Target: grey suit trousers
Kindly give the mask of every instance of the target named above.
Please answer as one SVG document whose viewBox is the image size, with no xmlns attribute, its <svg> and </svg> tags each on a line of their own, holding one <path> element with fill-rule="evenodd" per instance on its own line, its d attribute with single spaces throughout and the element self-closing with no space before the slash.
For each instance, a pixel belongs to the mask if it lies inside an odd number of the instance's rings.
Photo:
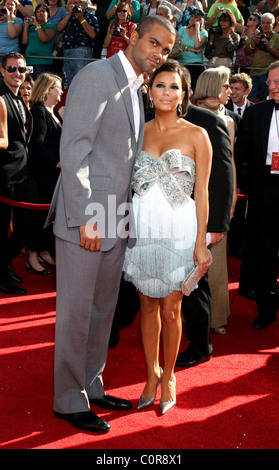
<svg viewBox="0 0 279 470">
<path fill-rule="evenodd" d="M 125 252 L 126 240 L 119 238 L 116 244 L 109 252 L 91 252 L 79 246 L 56 237 L 57 271 L 56 333 L 54 376 L 54 411 L 61 413 L 71 413 L 89 411 L 89 399 L 104 395 L 102 372 L 105 366 L 112 322 L 118 296 L 123 263 Z"/>
</svg>

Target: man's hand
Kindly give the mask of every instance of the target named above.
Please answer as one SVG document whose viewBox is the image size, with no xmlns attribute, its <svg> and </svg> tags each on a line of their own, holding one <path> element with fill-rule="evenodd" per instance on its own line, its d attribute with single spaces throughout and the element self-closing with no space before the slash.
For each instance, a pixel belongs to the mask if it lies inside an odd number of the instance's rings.
<svg viewBox="0 0 279 470">
<path fill-rule="evenodd" d="M 83 247 L 88 250 L 93 251 L 99 251 L 101 248 L 101 233 L 98 227 L 97 222 L 93 223 L 95 224 L 87 224 L 79 227 L 80 239 L 80 246 Z"/>
</svg>

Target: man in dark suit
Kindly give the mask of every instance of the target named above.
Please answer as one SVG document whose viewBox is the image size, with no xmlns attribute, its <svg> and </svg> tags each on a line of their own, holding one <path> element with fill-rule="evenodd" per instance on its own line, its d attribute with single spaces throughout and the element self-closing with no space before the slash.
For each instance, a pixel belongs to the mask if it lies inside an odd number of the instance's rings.
<svg viewBox="0 0 279 470">
<path fill-rule="evenodd" d="M 227 129 L 223 119 L 211 112 L 197 107 L 190 104 L 185 119 L 193 123 L 206 129 L 210 138 L 213 150 L 212 169 L 209 184 L 209 218 L 207 230 L 212 235 L 211 243 L 214 244 L 220 240 L 224 232 L 228 231 L 230 223 L 230 213 L 232 202 L 233 184 L 232 154 L 230 141 Z M 193 291 L 189 297 L 184 296 L 182 304 L 183 314 L 185 318 L 186 324 L 185 332 L 189 342 L 188 348 L 177 356 L 176 367 L 190 367 L 209 360 L 213 349 L 209 334 L 210 333 L 211 299 L 207 274 L 199 281 L 198 288 Z"/>
<path fill-rule="evenodd" d="M 238 73 L 231 76 L 230 81 L 231 94 L 230 99 L 226 105 L 226 112 L 234 118 L 237 139 L 238 131 L 241 119 L 246 108 L 254 104 L 247 99 L 252 87 L 252 79 L 247 73 Z M 242 254 L 244 237 L 244 228 L 247 209 L 247 201 L 243 199 L 238 199 L 236 203 L 235 209 L 228 234 L 228 239 L 229 251 L 231 255 L 237 258 L 241 258 Z M 237 184 L 239 193 L 246 194 L 246 190 L 245 175 L 243 167 L 236 165 L 237 177 Z M 253 293 L 242 292 L 246 298 L 253 298 Z"/>
<path fill-rule="evenodd" d="M 279 134 L 279 60 L 268 67 L 268 78 L 267 82 L 272 99 L 264 101 L 246 109 L 243 118 L 236 148 L 236 158 L 247 163 L 248 192 L 248 214 L 247 218 L 248 226 L 246 244 L 250 245 L 251 261 L 255 260 L 251 270 L 257 271 L 254 281 L 256 294 L 257 308 L 260 315 L 252 322 L 255 328 L 267 328 L 269 323 L 276 320 L 276 315 L 279 305 L 279 295 L 277 282 L 278 270 L 279 235 L 279 154 L 278 150 Z"/>
<path fill-rule="evenodd" d="M 2 68 L 1 70 L 3 78 L 0 89 L 0 95 L 4 100 L 7 112 L 8 148 L 0 150 L 0 195 L 4 197 L 26 202 L 37 202 L 37 188 L 35 182 L 31 176 L 28 161 L 28 156 L 27 145 L 29 141 L 32 129 L 32 123 L 31 116 L 24 103 L 20 95 L 18 96 L 19 89 L 25 78 L 26 63 L 24 57 L 18 53 L 10 53 L 2 58 Z M 23 282 L 13 271 L 11 264 L 12 259 L 15 254 L 9 235 L 9 228 L 11 220 L 11 207 L 3 203 L 0 203 L 0 217 L 1 221 L 0 230 L 1 261 L 0 264 L 0 291 L 6 294 L 19 295 L 25 294 L 26 290 L 19 287 L 11 281 Z M 13 215 L 13 222 L 14 230 L 19 230 L 26 242 L 30 242 L 33 235 L 33 224 L 32 211 L 19 208 L 14 208 Z"/>
</svg>

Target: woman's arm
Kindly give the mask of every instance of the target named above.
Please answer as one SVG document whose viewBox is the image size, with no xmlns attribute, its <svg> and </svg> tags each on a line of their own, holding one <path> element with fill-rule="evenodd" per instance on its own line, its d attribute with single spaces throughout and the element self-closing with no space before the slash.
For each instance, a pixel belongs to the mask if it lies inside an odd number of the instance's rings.
<svg viewBox="0 0 279 470">
<path fill-rule="evenodd" d="M 197 23 L 195 25 L 195 34 L 194 45 L 195 49 L 199 49 L 203 46 L 204 46 L 207 41 L 207 37 L 203 36 L 200 35 L 200 25 L 201 24 Z"/>
<path fill-rule="evenodd" d="M 8 146 L 8 142 L 7 123 L 7 112 L 5 103 L 2 97 L 0 97 L 0 148 L 1 150 L 5 150 Z"/>
<path fill-rule="evenodd" d="M 21 41 L 23 45 L 27 45 L 29 41 L 29 28 L 30 24 L 27 20 L 27 18 L 25 18 L 24 21 L 24 26 L 21 38 Z"/>
<path fill-rule="evenodd" d="M 108 9 L 106 13 L 107 19 L 112 20 L 110 19 L 114 18 L 116 11 L 117 6 L 120 4 L 121 0 L 117 0 L 117 2 L 112 7 Z"/>
<path fill-rule="evenodd" d="M 39 40 L 43 43 L 47 43 L 51 41 L 54 37 L 56 33 L 56 29 L 51 26 L 47 27 L 43 30 L 42 27 L 35 19 L 34 21 L 35 29 L 38 35 Z"/>
<path fill-rule="evenodd" d="M 12 20 L 9 10 L 7 16 L 8 30 L 8 34 L 11 39 L 13 39 L 19 36 L 21 33 L 23 29 L 23 25 L 21 21 L 22 20 L 18 20 L 21 22 L 15 22 L 15 20 Z"/>
<path fill-rule="evenodd" d="M 232 31 L 229 35 L 228 37 L 229 41 L 226 43 L 225 47 L 228 53 L 232 52 L 236 50 L 239 44 L 240 40 L 240 36 Z"/>
<path fill-rule="evenodd" d="M 23 6 L 19 1 L 18 11 L 20 11 L 20 12 L 24 18 L 33 16 L 33 5 L 27 5 Z"/>
<path fill-rule="evenodd" d="M 196 143 L 195 148 L 196 175 L 195 184 L 194 197 L 196 205 L 197 229 L 197 234 L 194 255 L 194 260 L 199 266 L 199 275 L 203 276 L 207 270 L 207 266 L 210 260 L 210 253 L 206 245 L 206 238 L 209 210 L 208 186 L 211 169 L 212 157 L 212 147 L 207 132 L 201 128 L 197 128 L 193 134 L 193 138 Z"/>
<path fill-rule="evenodd" d="M 210 9 L 207 16 L 207 23 L 209 27 L 212 26 L 215 21 L 217 17 L 220 12 L 220 8 L 218 7 L 214 7 L 214 4 L 213 4 Z"/>
<path fill-rule="evenodd" d="M 62 32 L 66 27 L 70 18 L 71 18 L 73 6 L 75 5 L 71 4 L 67 6 L 68 12 L 66 16 L 59 21 L 56 27 L 58 32 Z"/>
<path fill-rule="evenodd" d="M 108 28 L 106 37 L 105 37 L 103 45 L 104 48 L 108 48 L 111 42 L 112 38 L 112 32 L 114 23 L 111 23 Z"/>
</svg>

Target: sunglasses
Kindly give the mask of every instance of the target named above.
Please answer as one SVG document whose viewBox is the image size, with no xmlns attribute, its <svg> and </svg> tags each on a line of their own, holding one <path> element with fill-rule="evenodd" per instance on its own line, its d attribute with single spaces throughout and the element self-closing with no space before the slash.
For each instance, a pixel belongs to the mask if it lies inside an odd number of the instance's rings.
<svg viewBox="0 0 279 470">
<path fill-rule="evenodd" d="M 17 69 L 19 73 L 25 73 L 26 71 L 26 67 L 22 66 L 17 67 L 15 66 L 8 66 L 4 69 L 9 73 L 13 73 L 16 72 Z"/>
<path fill-rule="evenodd" d="M 257 19 L 251 16 L 247 19 L 255 22 L 257 22 Z"/>
<path fill-rule="evenodd" d="M 117 10 L 118 13 L 121 12 L 127 13 L 127 10 L 123 9 L 124 10 Z"/>
<path fill-rule="evenodd" d="M 222 17 L 222 19 L 221 17 L 219 21 L 222 22 L 228 22 L 229 20 L 229 18 Z"/>
</svg>

